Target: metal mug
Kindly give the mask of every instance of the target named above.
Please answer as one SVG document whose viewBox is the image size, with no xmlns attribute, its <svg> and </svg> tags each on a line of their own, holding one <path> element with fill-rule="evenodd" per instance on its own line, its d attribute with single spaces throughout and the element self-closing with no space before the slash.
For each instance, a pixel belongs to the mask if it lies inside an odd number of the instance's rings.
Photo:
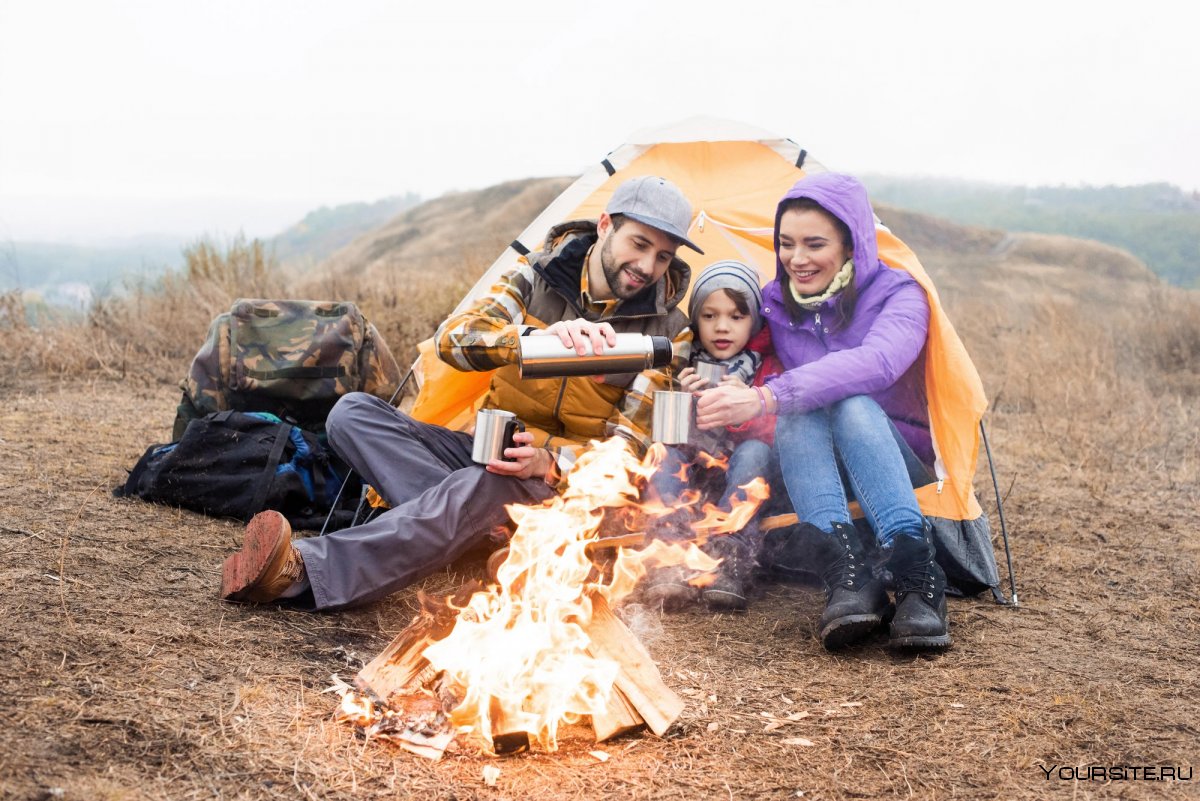
<svg viewBox="0 0 1200 801">
<path fill-rule="evenodd" d="M 705 388 L 718 386 L 723 378 L 727 373 L 727 369 L 725 365 L 717 363 L 704 361 L 697 361 L 693 366 L 694 372 L 698 375 L 708 380 L 708 383 Z"/>
<path fill-rule="evenodd" d="M 693 395 L 687 392 L 664 391 L 653 392 L 652 439 L 663 444 L 682 444 L 688 442 L 692 421 Z"/>
<path fill-rule="evenodd" d="M 472 460 L 477 463 L 487 465 L 491 460 L 513 461 L 504 456 L 504 449 L 515 447 L 514 434 L 525 430 L 524 424 L 511 412 L 495 409 L 480 409 L 477 414 L 472 450 Z"/>
</svg>

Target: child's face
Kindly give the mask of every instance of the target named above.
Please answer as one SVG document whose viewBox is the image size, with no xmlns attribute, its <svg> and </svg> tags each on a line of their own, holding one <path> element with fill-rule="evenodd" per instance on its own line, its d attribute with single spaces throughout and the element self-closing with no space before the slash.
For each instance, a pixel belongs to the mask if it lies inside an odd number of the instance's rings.
<svg viewBox="0 0 1200 801">
<path fill-rule="evenodd" d="M 709 294 L 698 311 L 697 327 L 701 344 L 707 353 L 715 359 L 722 360 L 733 357 L 744 349 L 751 335 L 752 319 L 750 315 L 742 313 L 724 289 L 718 289 Z"/>
</svg>

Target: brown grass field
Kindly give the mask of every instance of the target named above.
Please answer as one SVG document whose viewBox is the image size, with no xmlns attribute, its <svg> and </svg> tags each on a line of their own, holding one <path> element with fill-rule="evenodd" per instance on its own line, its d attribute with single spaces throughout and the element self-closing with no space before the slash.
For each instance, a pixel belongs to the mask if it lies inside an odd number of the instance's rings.
<svg viewBox="0 0 1200 801">
<path fill-rule="evenodd" d="M 427 204 L 388 226 L 391 246 L 360 239 L 321 273 L 288 279 L 253 244 L 195 251 L 189 273 L 98 306 L 85 322 L 30 330 L 11 297 L 0 304 L 0 586 L 6 623 L 0 638 L 0 799 L 698 799 L 1017 799 L 1198 798 L 1200 783 L 1189 781 L 1063 779 L 1053 766 L 1147 766 L 1191 771 L 1200 760 L 1197 679 L 1200 674 L 1200 297 L 1161 286 L 1129 255 L 1091 242 L 963 228 L 892 209 L 879 213 L 923 258 L 984 379 L 993 406 L 986 418 L 1003 494 L 1021 605 L 1004 608 L 983 597 L 951 600 L 953 649 L 938 655 L 893 655 L 880 638 L 835 656 L 822 651 L 813 629 L 823 598 L 817 588 L 765 579 L 749 612 L 739 615 L 626 609 L 686 710 L 665 737 L 631 734 L 600 746 L 611 758 L 601 763 L 583 730 L 568 733 L 559 751 L 492 759 L 466 744 L 434 763 L 381 742 L 362 741 L 333 717 L 330 675 L 348 678 L 405 626 L 416 610 L 415 588 L 363 609 L 325 615 L 225 604 L 216 598 L 220 563 L 240 542 L 241 524 L 110 496 L 147 444 L 168 439 L 180 379 L 210 320 L 237 295 L 335 295 L 359 301 L 403 361 L 504 243 L 563 185 L 546 179 L 487 189 L 486 208 L 504 208 L 458 253 L 401 258 L 437 220 Z M 976 488 L 991 517 L 1005 590 L 1008 580 L 987 464 L 981 461 Z M 447 590 L 481 567 L 469 560 L 425 582 L 430 591 Z M 482 781 L 487 764 L 501 769 L 494 788 Z M 780 727 L 771 722 L 796 711 L 810 714 Z M 402 300 L 378 287 L 405 287 Z"/>
</svg>

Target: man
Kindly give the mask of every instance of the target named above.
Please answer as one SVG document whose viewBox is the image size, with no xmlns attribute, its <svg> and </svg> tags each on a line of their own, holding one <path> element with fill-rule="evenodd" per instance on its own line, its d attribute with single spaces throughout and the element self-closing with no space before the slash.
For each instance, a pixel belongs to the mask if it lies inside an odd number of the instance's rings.
<svg viewBox="0 0 1200 801">
<path fill-rule="evenodd" d="M 326 421 L 330 445 L 392 506 L 390 510 L 367 523 L 320 537 L 292 541 L 288 522 L 276 512 L 263 512 L 248 523 L 242 549 L 224 561 L 221 598 L 260 603 L 295 597 L 320 610 L 338 609 L 384 597 L 443 567 L 508 521 L 505 504 L 537 504 L 551 497 L 558 482 L 590 440 L 615 435 L 629 439 L 633 447 L 645 446 L 650 422 L 652 391 L 669 388 L 670 376 L 657 370 L 595 378 L 520 379 L 516 363 L 518 335 L 556 336 L 580 355 L 614 345 L 617 331 L 666 336 L 674 340 L 673 370 L 687 365 L 692 334 L 679 304 L 687 291 L 691 268 L 674 254 L 681 244 L 701 252 L 687 237 L 692 206 L 676 186 L 661 178 L 645 175 L 619 185 L 598 222 L 566 222 L 549 231 L 543 251 L 531 254 L 469 309 L 444 321 L 435 335 L 439 358 L 461 370 L 495 370 L 483 407 L 513 411 L 528 426 L 501 460 L 482 466 L 471 462 L 472 435 L 416 421 L 376 397 L 357 392 L 341 398 Z"/>
</svg>

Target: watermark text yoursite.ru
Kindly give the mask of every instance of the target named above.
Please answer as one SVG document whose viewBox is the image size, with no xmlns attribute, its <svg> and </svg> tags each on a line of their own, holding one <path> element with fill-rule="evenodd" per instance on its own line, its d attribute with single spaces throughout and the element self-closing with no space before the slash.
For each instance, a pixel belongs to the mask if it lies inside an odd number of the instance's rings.
<svg viewBox="0 0 1200 801">
<path fill-rule="evenodd" d="M 1150 765 L 1046 765 L 1038 764 L 1046 780 L 1078 781 L 1176 781 L 1191 782 L 1193 771 L 1192 766 Z"/>
</svg>

